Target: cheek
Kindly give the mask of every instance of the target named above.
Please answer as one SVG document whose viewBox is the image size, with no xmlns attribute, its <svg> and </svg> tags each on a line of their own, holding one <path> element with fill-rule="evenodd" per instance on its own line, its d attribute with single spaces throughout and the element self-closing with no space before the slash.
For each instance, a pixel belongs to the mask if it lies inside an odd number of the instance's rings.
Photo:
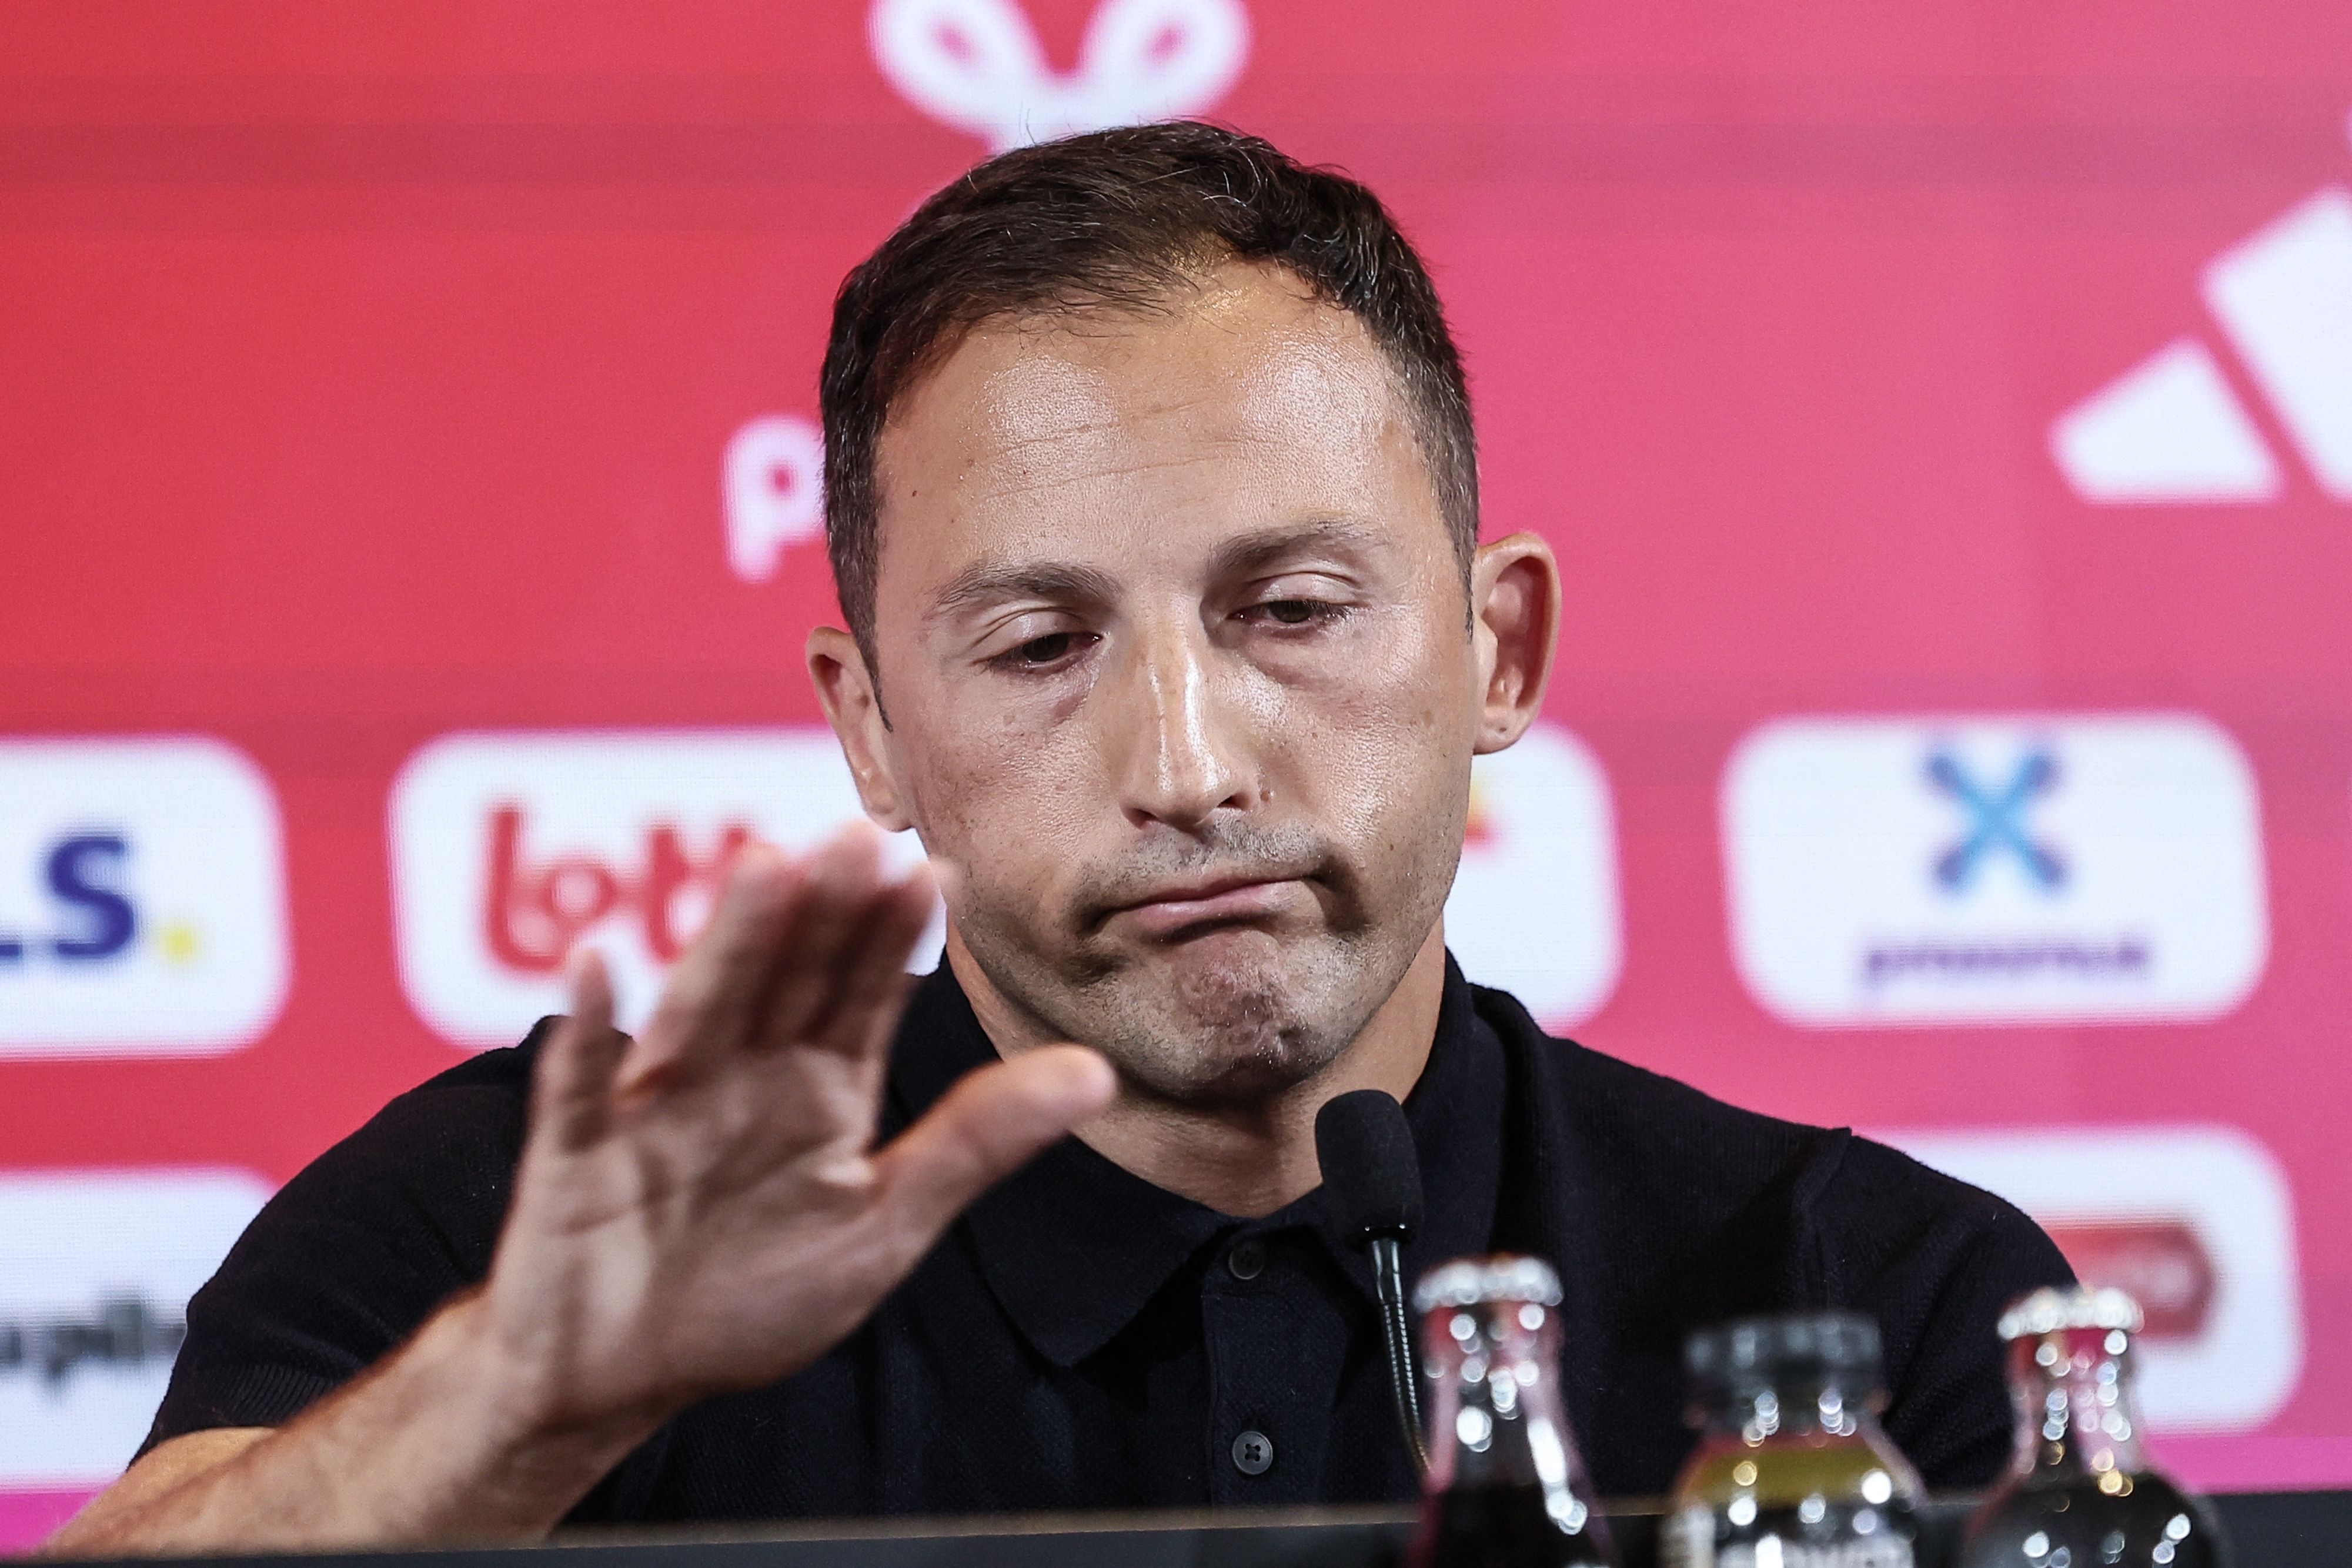
<svg viewBox="0 0 2352 1568">
<path fill-rule="evenodd" d="M 1024 720 L 1021 715 L 968 699 L 956 706 L 966 722 L 928 729 L 919 744 L 908 746 L 915 821 L 929 853 L 962 870 L 971 892 L 992 904 L 1044 890 L 1065 867 L 1102 791 L 1100 782 L 1075 765 L 1067 736 Z"/>
<path fill-rule="evenodd" d="M 1295 681 L 1276 688 L 1263 731 L 1267 737 L 1268 783 L 1280 794 L 1286 785 L 1299 796 L 1296 803 L 1367 855 L 1398 853 L 1426 839 L 1457 834 L 1466 800 L 1468 760 L 1475 736 L 1475 708 L 1466 697 L 1469 642 L 1456 628 L 1417 622 L 1375 628 L 1336 658 L 1319 679 Z"/>
</svg>

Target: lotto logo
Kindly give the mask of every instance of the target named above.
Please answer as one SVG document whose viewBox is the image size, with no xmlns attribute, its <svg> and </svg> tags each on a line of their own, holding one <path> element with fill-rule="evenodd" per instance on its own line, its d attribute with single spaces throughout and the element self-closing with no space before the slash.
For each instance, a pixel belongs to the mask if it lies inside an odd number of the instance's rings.
<svg viewBox="0 0 2352 1568">
<path fill-rule="evenodd" d="M 400 971 L 411 1004 L 436 1031 L 470 1048 L 514 1043 L 543 1014 L 562 1010 L 562 968 L 574 945 L 591 941 L 604 954 L 614 977 L 623 1027 L 636 1027 L 651 1010 L 664 974 L 702 926 L 730 857 L 755 837 L 793 849 L 809 846 L 861 812 L 845 764 L 828 729 L 463 735 L 436 740 L 409 759 L 393 787 L 390 825 Z M 922 853 L 912 833 L 890 841 L 895 864 L 909 864 Z M 927 969 L 937 955 L 936 933 L 916 956 Z"/>
<path fill-rule="evenodd" d="M 2209 721 L 2186 716 L 2105 716 L 2010 719 L 1820 719 L 1769 724 L 1743 741 L 1726 775 L 1722 825 L 1735 956 L 1750 988 L 1765 1007 L 1796 1024 L 1817 1026 L 2213 1018 L 2232 1009 L 2257 983 L 2268 951 L 2263 867 L 2254 780 L 2236 745 Z"/>
<path fill-rule="evenodd" d="M 205 1054 L 247 1045 L 273 1022 L 285 997 L 289 967 L 278 807 L 266 779 L 246 757 L 226 745 L 206 739 L 81 739 L 0 742 L 0 1055 Z"/>
<path fill-rule="evenodd" d="M 1091 16 L 1075 75 L 1054 72 L 1018 0 L 877 0 L 870 15 L 870 46 L 883 73 L 909 102 L 947 124 L 984 139 L 993 152 L 1068 134 L 1207 112 L 1231 89 L 1247 57 L 1248 17 L 1238 0 L 1104 0 Z"/>
<path fill-rule="evenodd" d="M 259 1177 L 235 1169 L 159 1172 L 70 1171 L 0 1175 L 0 1487 L 15 1490 L 59 1490 L 100 1484 L 119 1473 L 145 1435 L 184 1331 L 184 1306 L 266 1200 L 270 1190 Z"/>
<path fill-rule="evenodd" d="M 1606 779 L 1591 752 L 1566 730 L 1540 722 L 1509 749 L 1475 759 L 1471 813 L 1463 857 L 1444 913 L 1447 941 L 1471 980 L 1513 991 L 1538 1018 L 1555 1028 L 1568 1028 L 1598 1010 L 1613 988 L 1621 967 L 1622 942 L 1613 816 Z"/>
<path fill-rule="evenodd" d="M 2352 501 L 2352 191 L 2328 186 L 2211 262 L 2201 279 L 2206 306 L 2318 486 L 2334 500 Z M 2255 503 L 2275 500 L 2284 493 L 2284 471 L 2233 391 L 2212 348 L 2195 335 L 2182 337 L 2060 417 L 2051 428 L 2053 458 L 2083 499 L 2101 504 Z"/>
<path fill-rule="evenodd" d="M 2286 1404 L 2294 1390 L 2303 1362 L 2303 1322 L 2293 1209 L 2286 1178 L 2267 1149 L 2234 1126 L 2081 1127 L 1891 1134 L 1883 1138 L 1926 1164 L 2007 1198 L 2048 1228 L 2084 1282 L 2126 1288 L 2143 1303 L 2147 1325 L 2137 1350 L 2143 1412 L 2152 1427 L 2173 1431 L 2242 1431 L 2260 1427 Z"/>
</svg>

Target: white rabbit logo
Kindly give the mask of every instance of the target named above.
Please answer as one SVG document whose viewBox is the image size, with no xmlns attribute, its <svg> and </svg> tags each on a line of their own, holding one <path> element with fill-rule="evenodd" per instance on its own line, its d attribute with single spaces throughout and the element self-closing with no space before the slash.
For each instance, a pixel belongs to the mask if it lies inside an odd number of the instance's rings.
<svg viewBox="0 0 2352 1568">
<path fill-rule="evenodd" d="M 883 71 L 908 101 L 950 125 L 984 138 L 994 152 L 1057 136 L 1204 112 L 1220 99 L 1238 77 L 1248 49 L 1248 20 L 1240 0 L 1103 0 L 1088 24 L 1076 73 L 1066 76 L 1052 69 L 1019 0 L 877 0 L 870 16 L 870 44 Z"/>
</svg>

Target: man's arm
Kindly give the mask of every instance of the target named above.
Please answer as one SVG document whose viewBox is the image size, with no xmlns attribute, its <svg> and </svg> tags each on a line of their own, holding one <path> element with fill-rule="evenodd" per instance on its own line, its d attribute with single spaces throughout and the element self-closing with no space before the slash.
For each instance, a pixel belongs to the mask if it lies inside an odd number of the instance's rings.
<svg viewBox="0 0 2352 1568">
<path fill-rule="evenodd" d="M 501 1395 L 501 1366 L 480 1336 L 479 1301 L 471 1296 L 436 1314 L 404 1349 L 279 1429 L 236 1428 L 188 1434 L 158 1446 L 65 1527 L 44 1549 L 50 1554 L 119 1553 L 189 1554 L 223 1550 L 362 1546 L 389 1540 L 529 1537 L 542 1533 L 646 1435 L 623 1423 L 569 1433 L 531 1429 L 518 1405 Z"/>
<path fill-rule="evenodd" d="M 902 967 L 937 897 L 928 869 L 895 884 L 881 879 L 877 836 L 861 825 L 803 862 L 758 848 L 740 858 L 709 928 L 675 971 L 655 1019 L 633 1042 L 612 1028 L 610 986 L 593 957 L 574 967 L 572 1012 L 541 1048 L 513 1200 L 483 1287 L 443 1307 L 404 1347 L 278 1430 L 195 1433 L 161 1445 L 51 1540 L 51 1554 L 196 1552 L 539 1536 L 669 1416 L 702 1397 L 773 1382 L 807 1365 L 857 1326 L 978 1193 L 1108 1102 L 1113 1078 L 1093 1052 L 1057 1047 L 974 1072 L 887 1148 L 872 1148 L 887 1046 L 907 988 Z"/>
</svg>

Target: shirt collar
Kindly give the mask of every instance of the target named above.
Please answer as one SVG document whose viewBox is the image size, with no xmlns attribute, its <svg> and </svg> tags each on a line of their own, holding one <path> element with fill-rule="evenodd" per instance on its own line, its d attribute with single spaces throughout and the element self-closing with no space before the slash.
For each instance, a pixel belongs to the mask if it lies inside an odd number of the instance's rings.
<svg viewBox="0 0 2352 1568">
<path fill-rule="evenodd" d="M 1057 1365 L 1070 1367 L 1108 1344 L 1171 1280 L 1213 1240 L 1246 1233 L 1307 1231 L 1370 1302 L 1374 1283 L 1367 1257 L 1339 1237 L 1321 1188 L 1262 1219 L 1244 1221 L 1151 1185 L 1072 1138 L 1064 1138 L 982 1197 L 964 1218 L 991 1291 L 1037 1351 Z M 1403 1255 L 1408 1278 L 1449 1259 L 1488 1249 L 1500 1184 L 1505 1071 L 1501 1041 L 1475 1013 L 1471 988 L 1448 956 L 1437 1030 L 1423 1073 L 1404 1103 L 1423 1181 L 1424 1224 Z M 945 963 L 918 986 L 894 1042 L 891 1080 L 902 1125 L 923 1113 L 960 1077 L 997 1056 Z"/>
</svg>

